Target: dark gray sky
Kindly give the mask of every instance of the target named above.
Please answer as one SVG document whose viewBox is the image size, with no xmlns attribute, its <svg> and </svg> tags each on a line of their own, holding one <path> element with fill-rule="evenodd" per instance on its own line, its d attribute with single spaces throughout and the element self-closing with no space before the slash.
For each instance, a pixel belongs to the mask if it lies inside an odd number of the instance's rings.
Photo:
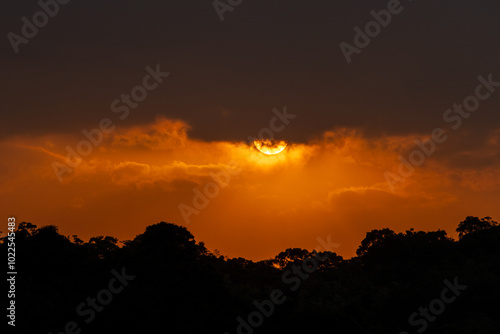
<svg viewBox="0 0 500 334">
<path fill-rule="evenodd" d="M 160 65 L 162 70 L 172 73 L 122 124 L 126 126 L 150 122 L 160 115 L 184 120 L 192 126 L 191 136 L 205 140 L 243 140 L 269 124 L 272 108 L 287 105 L 289 112 L 300 115 L 282 134 L 289 140 L 305 141 L 330 129 L 344 126 L 364 129 L 368 135 L 426 133 L 441 125 L 443 112 L 475 91 L 478 76 L 491 74 L 500 82 L 500 3 L 495 0 L 400 1 L 403 9 L 379 35 L 348 64 L 338 46 L 342 41 L 353 44 L 355 26 L 363 27 L 372 18 L 369 11 L 385 9 L 388 1 L 347 1 L 245 0 L 231 12 L 226 12 L 224 22 L 220 21 L 211 1 L 187 1 L 73 0 L 61 6 L 58 14 L 15 54 L 7 37 L 8 32 L 21 33 L 23 15 L 30 19 L 40 9 L 36 1 L 4 0 L 0 6 L 1 42 L 1 92 L 2 110 L 0 136 L 5 137 L 17 134 L 78 133 L 84 128 L 96 127 L 101 118 L 113 115 L 110 109 L 111 102 L 142 82 L 146 66 Z M 467 121 L 467 128 L 481 136 L 498 127 L 500 119 L 500 96 L 484 102 L 478 112 Z"/>
</svg>

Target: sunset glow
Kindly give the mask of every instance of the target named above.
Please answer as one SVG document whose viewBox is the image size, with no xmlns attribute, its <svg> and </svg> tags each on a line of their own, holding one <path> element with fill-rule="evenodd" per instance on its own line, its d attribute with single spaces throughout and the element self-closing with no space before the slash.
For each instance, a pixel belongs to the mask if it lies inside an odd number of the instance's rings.
<svg viewBox="0 0 500 334">
<path fill-rule="evenodd" d="M 285 141 L 278 141 L 266 139 L 267 140 L 256 140 L 253 142 L 256 148 L 261 152 L 268 155 L 273 155 L 281 153 L 287 146 L 287 142 Z"/>
<path fill-rule="evenodd" d="M 186 226 L 212 249 L 216 248 L 232 256 L 242 256 L 259 259 L 268 257 L 292 243 L 311 247 L 318 235 L 332 235 L 341 245 L 338 252 L 348 255 L 352 254 L 366 231 L 378 226 L 379 222 L 396 230 L 410 228 L 429 229 L 451 227 L 471 209 L 479 214 L 500 215 L 497 204 L 500 174 L 497 166 L 483 166 L 475 171 L 452 165 L 446 160 L 438 157 L 420 168 L 392 190 L 383 174 L 387 171 L 397 173 L 399 162 L 396 151 L 403 153 L 414 147 L 413 136 L 367 138 L 360 132 L 347 128 L 327 131 L 318 139 L 292 145 L 280 154 L 266 155 L 244 143 L 225 141 L 210 142 L 191 139 L 188 132 L 191 127 L 185 121 L 162 118 L 150 124 L 118 129 L 105 137 L 99 146 L 59 182 L 52 165 L 55 160 L 64 165 L 67 157 L 66 142 L 76 148 L 81 138 L 69 136 L 18 137 L 4 140 L 2 146 L 12 159 L 2 163 L 3 202 L 22 213 L 24 218 L 36 217 L 48 224 L 58 224 L 63 232 L 89 237 L 96 234 L 112 234 L 123 240 L 135 235 L 151 222 L 164 220 Z M 203 194 L 205 187 L 216 178 L 219 190 L 206 189 L 216 194 L 203 209 L 196 209 L 193 203 L 197 189 Z M 484 152 L 498 152 L 500 130 L 484 143 Z M 183 203 L 197 211 L 179 211 L 179 205 Z M 480 160 L 482 152 L 474 154 Z M 41 190 L 25 192 L 27 188 Z M 15 160 L 18 168 L 11 167 Z"/>
</svg>

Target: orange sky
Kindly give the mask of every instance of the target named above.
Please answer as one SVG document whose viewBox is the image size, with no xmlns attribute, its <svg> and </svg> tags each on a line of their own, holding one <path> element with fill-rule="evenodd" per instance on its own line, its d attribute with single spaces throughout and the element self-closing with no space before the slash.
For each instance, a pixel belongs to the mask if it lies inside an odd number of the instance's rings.
<svg viewBox="0 0 500 334">
<path fill-rule="evenodd" d="M 305 143 L 291 143 L 280 155 L 266 156 L 244 142 L 206 142 L 189 138 L 190 126 L 185 121 L 162 118 L 153 123 L 126 128 L 118 126 L 74 168 L 59 181 L 52 167 L 54 161 L 64 163 L 65 145 L 75 148 L 84 137 L 59 134 L 9 137 L 0 142 L 5 157 L 0 164 L 1 180 L 0 200 L 4 212 L 20 221 L 29 221 L 39 226 L 54 223 L 64 235 L 76 234 L 87 241 L 90 236 L 111 235 L 125 241 L 143 232 L 147 225 L 165 221 L 187 226 L 198 241 L 204 241 L 210 250 L 218 249 L 224 255 L 255 260 L 269 258 L 288 247 L 313 249 L 318 245 L 317 238 L 331 236 L 332 242 L 339 243 L 338 254 L 351 257 L 367 231 L 378 228 L 430 230 L 445 229 L 452 237 L 457 224 L 468 215 L 500 219 L 500 167 L 492 163 L 471 167 L 455 167 L 445 151 L 464 134 L 450 133 L 450 140 L 402 183 L 391 189 L 384 176 L 385 171 L 396 172 L 399 164 L 398 155 L 403 155 L 415 148 L 414 139 L 426 140 L 426 136 L 418 135 L 366 137 L 355 129 L 343 128 L 333 129 Z M 499 152 L 500 128 L 481 145 L 482 149 L 468 152 L 468 159 L 479 160 Z M 216 193 L 206 206 L 198 210 L 193 206 L 194 188 L 204 193 L 206 185 L 211 183 L 208 190 Z M 230 178 L 215 189 L 212 175 L 225 170 Z M 184 219 L 178 205 L 193 207 L 197 212 Z"/>
</svg>

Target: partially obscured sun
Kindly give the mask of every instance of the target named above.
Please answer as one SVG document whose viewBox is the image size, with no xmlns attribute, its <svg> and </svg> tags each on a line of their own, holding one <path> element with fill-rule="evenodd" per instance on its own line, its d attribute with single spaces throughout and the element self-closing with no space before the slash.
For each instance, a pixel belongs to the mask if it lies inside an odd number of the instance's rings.
<svg viewBox="0 0 500 334">
<path fill-rule="evenodd" d="M 287 142 L 282 140 L 281 141 L 275 140 L 265 139 L 267 140 L 256 140 L 253 142 L 256 148 L 261 152 L 268 155 L 274 155 L 279 153 L 283 151 L 287 146 Z"/>
</svg>

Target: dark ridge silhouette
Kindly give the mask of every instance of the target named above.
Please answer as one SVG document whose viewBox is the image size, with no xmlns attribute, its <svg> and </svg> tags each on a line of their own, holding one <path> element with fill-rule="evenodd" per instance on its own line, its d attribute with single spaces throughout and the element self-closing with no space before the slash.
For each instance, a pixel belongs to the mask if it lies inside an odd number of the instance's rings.
<svg viewBox="0 0 500 334">
<path fill-rule="evenodd" d="M 68 237 L 61 235 L 55 226 L 38 227 L 26 222 L 19 224 L 15 237 L 18 273 L 16 285 L 16 302 L 17 308 L 16 333 L 219 333 L 274 333 L 315 333 L 407 333 L 500 333 L 500 226 L 490 218 L 468 217 L 458 225 L 459 240 L 450 239 L 445 231 L 426 232 L 410 230 L 400 234 L 386 228 L 369 232 L 359 246 L 356 257 L 346 260 L 332 252 L 318 253 L 292 247 L 267 260 L 255 262 L 241 258 L 228 258 L 211 252 L 184 227 L 164 222 L 148 226 L 145 232 L 119 246 L 118 240 L 111 236 L 96 236 L 85 242 L 76 236 Z M 427 308 L 437 299 L 444 298 L 442 292 L 447 286 L 446 280 L 451 284 L 456 280 L 468 289 L 457 292 L 453 302 L 445 303 L 445 309 L 426 320 L 422 315 L 414 318 L 418 325 L 409 323 L 409 318 L 422 307 Z M 271 307 L 267 303 L 278 288 L 283 293 L 282 302 Z M 257 312 L 262 315 L 263 323 L 257 326 L 249 325 L 248 315 Z M 7 239 L 3 237 L 0 247 L 2 258 L 7 259 Z M 97 298 L 98 310 L 88 305 L 88 297 Z M 78 326 L 68 331 L 64 328 L 72 321 Z M 452 292 L 449 288 L 444 296 L 451 300 Z M 301 274 L 294 275 L 294 270 L 301 270 Z M 116 279 L 120 275 L 129 279 Z"/>
</svg>

